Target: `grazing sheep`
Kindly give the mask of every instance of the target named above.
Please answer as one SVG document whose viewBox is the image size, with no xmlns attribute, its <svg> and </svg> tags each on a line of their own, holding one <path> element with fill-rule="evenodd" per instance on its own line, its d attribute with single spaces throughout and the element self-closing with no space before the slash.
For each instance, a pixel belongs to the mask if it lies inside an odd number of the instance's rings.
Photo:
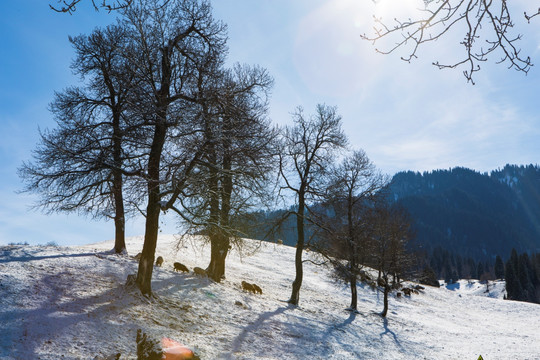
<svg viewBox="0 0 540 360">
<path fill-rule="evenodd" d="M 157 266 L 161 267 L 163 262 L 163 260 L 162 256 L 158 256 L 158 257 L 156 261 L 156 266 Z"/>
<path fill-rule="evenodd" d="M 189 272 L 188 268 L 184 265 L 178 262 L 175 262 L 174 265 L 174 270 L 178 272 L 179 271 L 185 272 Z"/>
<path fill-rule="evenodd" d="M 261 294 L 262 294 L 262 290 L 258 285 L 249 283 L 245 281 L 242 281 L 242 289 L 253 293 L 254 294 L 258 293 Z"/>
<path fill-rule="evenodd" d="M 402 290 L 405 295 L 407 296 L 411 296 L 413 290 L 409 288 L 403 288 Z"/>
<path fill-rule="evenodd" d="M 253 283 L 254 284 L 251 284 L 254 289 L 254 291 L 262 295 L 262 289 L 257 285 Z"/>
<path fill-rule="evenodd" d="M 255 290 L 252 284 L 245 282 L 247 281 L 242 281 L 242 289 L 250 292 L 255 293 Z"/>
<path fill-rule="evenodd" d="M 199 275 L 200 276 L 204 276 L 204 277 L 208 276 L 206 270 L 203 269 L 198 267 L 195 267 L 193 270 L 195 274 Z"/>
</svg>

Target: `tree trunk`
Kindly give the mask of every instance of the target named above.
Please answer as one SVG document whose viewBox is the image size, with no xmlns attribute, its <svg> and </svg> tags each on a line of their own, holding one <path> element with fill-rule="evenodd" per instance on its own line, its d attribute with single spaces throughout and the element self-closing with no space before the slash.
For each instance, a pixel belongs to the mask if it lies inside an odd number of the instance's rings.
<svg viewBox="0 0 540 360">
<path fill-rule="evenodd" d="M 142 293 L 146 295 L 151 295 L 151 280 L 159 227 L 160 203 L 161 198 L 160 193 L 160 188 L 159 173 L 161 156 L 165 140 L 166 130 L 165 121 L 160 121 L 156 126 L 148 163 L 148 199 L 146 219 L 144 243 L 137 276 L 137 284 Z"/>
<path fill-rule="evenodd" d="M 351 295 L 351 304 L 350 309 L 356 312 L 357 308 L 357 275 L 356 277 L 357 265 L 356 258 L 357 258 L 355 238 L 352 216 L 353 214 L 353 199 L 352 186 L 348 193 L 347 225 L 348 229 L 348 236 L 349 258 L 350 277 L 349 279 L 350 283 Z"/>
<path fill-rule="evenodd" d="M 121 174 L 113 174 L 113 193 L 115 205 L 115 215 L 114 219 L 115 229 L 115 245 L 114 247 L 115 253 L 119 254 L 125 252 L 126 248 L 125 241 L 125 215 L 123 199 L 122 184 L 123 182 Z"/>
<path fill-rule="evenodd" d="M 387 277 L 385 276 L 383 276 L 384 286 L 383 285 L 384 290 L 383 305 L 384 306 L 381 315 L 384 319 L 386 317 L 388 310 L 388 295 L 390 290 L 390 286 L 389 286 Z"/>
<path fill-rule="evenodd" d="M 358 310 L 357 309 L 357 280 L 356 275 L 352 274 L 351 274 L 350 278 L 351 298 L 351 304 L 350 309 L 354 311 Z"/>
<path fill-rule="evenodd" d="M 219 282 L 225 278 L 225 262 L 228 251 L 230 246 L 228 237 L 222 235 L 214 236 L 211 242 L 211 259 L 207 269 L 207 273 L 210 278 L 217 282 Z"/>
<path fill-rule="evenodd" d="M 168 127 L 167 120 L 170 95 L 171 77 L 170 50 L 170 46 L 164 46 L 162 50 L 161 61 L 161 77 L 160 82 L 161 86 L 159 90 L 156 94 L 156 117 L 154 127 L 154 133 L 150 149 L 148 161 L 148 176 L 147 180 L 148 192 L 148 198 L 145 231 L 145 238 L 137 276 L 137 284 L 143 295 L 152 295 L 151 282 L 152 273 L 159 228 L 159 219 L 161 208 L 160 173 L 161 159 L 166 137 Z"/>
<path fill-rule="evenodd" d="M 113 116 L 113 135 L 112 139 L 113 143 L 113 157 L 114 167 L 112 170 L 113 183 L 112 188 L 114 201 L 115 215 L 114 219 L 115 229 L 115 245 L 114 247 L 115 253 L 119 254 L 125 252 L 126 248 L 125 241 L 125 212 L 123 200 L 123 175 L 121 169 L 123 165 L 122 150 L 123 143 L 123 138 L 121 126 L 121 107 L 116 100 L 116 92 L 109 77 L 107 75 L 106 82 L 108 86 L 111 99 L 111 104 Z"/>
<path fill-rule="evenodd" d="M 304 244 L 304 220 L 305 200 L 305 196 L 302 190 L 299 193 L 299 203 L 297 215 L 297 232 L 298 236 L 296 249 L 295 262 L 296 276 L 293 282 L 292 287 L 292 291 L 290 299 L 288 300 L 289 304 L 298 305 L 299 301 L 299 294 L 303 279 L 303 268 L 302 255 Z"/>
<path fill-rule="evenodd" d="M 394 272 L 393 275 L 392 286 L 393 288 L 397 288 L 399 286 L 400 282 L 400 278 L 398 274 Z"/>
<path fill-rule="evenodd" d="M 150 193 L 148 206 L 147 207 L 147 212 L 144 243 L 138 270 L 137 279 L 137 284 L 142 294 L 147 295 L 151 295 L 152 291 L 151 286 L 151 280 L 156 249 L 159 225 L 159 219 L 160 209 L 155 194 Z"/>
<path fill-rule="evenodd" d="M 225 278 L 225 267 L 226 259 L 230 246 L 229 221 L 232 191 L 233 186 L 231 168 L 231 158 L 228 152 L 228 143 L 225 139 L 223 149 L 224 153 L 222 174 L 221 178 L 222 184 L 220 193 L 221 201 L 221 206 L 219 219 L 220 227 L 216 229 L 217 233 L 211 241 L 211 260 L 207 270 L 208 275 L 215 281 L 218 282 Z M 217 191 L 217 182 L 212 184 Z"/>
<path fill-rule="evenodd" d="M 208 235 L 210 239 L 211 249 L 211 258 L 207 270 L 208 276 L 219 283 L 224 275 L 224 268 L 226 252 L 223 251 L 223 241 L 220 229 L 220 208 L 219 177 L 216 149 L 215 138 L 213 132 L 213 124 L 207 121 L 205 130 L 206 136 L 209 142 L 208 151 L 207 155 L 210 166 L 208 166 L 209 173 L 208 182 L 208 189 L 210 198 L 209 205 Z"/>
</svg>

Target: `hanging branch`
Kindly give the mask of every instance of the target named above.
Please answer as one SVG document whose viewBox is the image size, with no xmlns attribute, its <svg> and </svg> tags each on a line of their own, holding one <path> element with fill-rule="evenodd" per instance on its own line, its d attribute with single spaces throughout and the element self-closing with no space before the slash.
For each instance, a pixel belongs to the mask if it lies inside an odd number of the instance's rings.
<svg viewBox="0 0 540 360">
<path fill-rule="evenodd" d="M 536 13 L 531 14 L 533 15 L 528 15 L 526 11 L 524 14 L 525 17 L 529 24 L 530 22 L 530 20 L 536 16 L 540 14 L 540 7 L 536 12 Z"/>
<path fill-rule="evenodd" d="M 523 35 L 512 35 L 511 32 L 514 25 L 506 0 L 462 0 L 456 1 L 446 0 L 432 1 L 424 0 L 425 8 L 420 19 L 403 21 L 394 18 L 395 26 L 387 26 L 381 18 L 375 18 L 374 36 L 361 35 L 361 37 L 374 43 L 383 38 L 400 34 L 401 38 L 388 50 L 375 49 L 378 53 L 389 54 L 400 48 L 411 44 L 412 48 L 407 56 L 401 57 L 401 59 L 408 62 L 417 57 L 417 53 L 420 46 L 426 43 L 433 42 L 439 39 L 457 25 L 465 26 L 466 32 L 460 44 L 464 47 L 465 53 L 460 60 L 450 63 L 433 62 L 439 69 L 448 68 L 454 68 L 465 65 L 468 69 L 463 72 L 466 79 L 474 84 L 473 77 L 474 73 L 480 70 L 480 63 L 488 60 L 488 56 L 497 51 L 502 52 L 501 59 L 496 63 L 507 63 L 508 67 L 527 74 L 533 64 L 530 57 L 521 55 L 520 50 L 516 45 Z M 530 16 L 525 14 L 526 19 L 529 20 L 540 13 L 540 11 Z"/>
<path fill-rule="evenodd" d="M 102 0 L 101 3 L 97 3 L 96 0 L 92 0 L 93 7 L 97 12 L 101 8 L 105 9 L 109 12 L 125 8 L 130 6 L 133 0 L 118 0 L 107 2 L 107 0 Z M 50 9 L 57 12 L 73 14 L 76 10 L 76 6 L 82 1 L 80 0 L 72 0 L 68 1 L 64 0 L 58 0 L 59 6 L 54 6 L 49 4 Z"/>
</svg>

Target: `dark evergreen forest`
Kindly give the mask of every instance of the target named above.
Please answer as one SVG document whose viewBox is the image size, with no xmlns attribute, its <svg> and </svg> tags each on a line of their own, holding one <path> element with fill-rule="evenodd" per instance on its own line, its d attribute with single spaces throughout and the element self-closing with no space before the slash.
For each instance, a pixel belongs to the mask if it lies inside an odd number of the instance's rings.
<svg viewBox="0 0 540 360">
<path fill-rule="evenodd" d="M 426 252 L 431 253 L 438 247 L 459 255 L 485 261 L 493 261 L 496 255 L 508 255 L 513 247 L 519 252 L 534 252 L 540 248 L 540 169 L 536 166 L 514 166 L 508 165 L 501 169 L 482 174 L 469 169 L 459 168 L 422 173 L 404 172 L 395 175 L 390 188 L 391 201 L 396 201 L 408 210 L 414 222 L 418 244 L 424 248 Z"/>
<path fill-rule="evenodd" d="M 416 245 L 428 258 L 427 262 L 439 278 L 448 280 L 460 278 L 497 278 L 494 267 L 497 254 L 507 260 L 513 248 L 520 253 L 532 254 L 540 249 L 540 167 L 533 165 L 523 166 L 507 165 L 502 169 L 495 170 L 490 173 L 481 173 L 465 168 L 458 168 L 421 173 L 415 172 L 403 172 L 395 175 L 390 187 L 390 200 L 400 204 L 409 211 L 416 234 Z"/>
<path fill-rule="evenodd" d="M 503 168 L 487 173 L 482 173 L 469 169 L 460 167 L 447 170 L 438 170 L 422 173 L 409 171 L 397 173 L 393 178 L 387 190 L 388 201 L 402 206 L 409 212 L 413 230 L 416 236 L 412 250 L 425 255 L 425 263 L 435 272 L 437 277 L 448 280 L 462 278 L 495 278 L 495 260 L 498 255 L 507 261 L 513 248 L 519 253 L 533 254 L 540 251 L 540 168 L 536 165 L 519 166 L 515 165 L 507 165 Z M 279 210 L 271 212 L 262 211 L 254 214 L 249 222 L 258 226 L 246 231 L 250 236 L 271 241 L 281 240 L 286 244 L 295 246 L 295 217 L 290 215 L 277 229 L 276 225 L 288 210 Z"/>
<path fill-rule="evenodd" d="M 540 254 L 537 253 L 530 256 L 526 253 L 519 255 L 515 249 L 513 249 L 509 258 L 505 265 L 505 274 L 507 297 L 510 300 L 515 300 L 540 303 Z"/>
</svg>

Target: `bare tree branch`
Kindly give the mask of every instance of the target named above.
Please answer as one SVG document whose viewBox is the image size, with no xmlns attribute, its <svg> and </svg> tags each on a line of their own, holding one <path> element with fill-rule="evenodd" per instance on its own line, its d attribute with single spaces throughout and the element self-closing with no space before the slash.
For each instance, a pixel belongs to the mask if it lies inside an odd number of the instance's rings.
<svg viewBox="0 0 540 360">
<path fill-rule="evenodd" d="M 432 63 L 440 69 L 461 67 L 462 65 L 468 68 L 463 72 L 466 79 L 474 85 L 473 74 L 481 69 L 480 64 L 488 60 L 488 57 L 497 53 L 501 54 L 497 63 L 507 63 L 509 67 L 526 74 L 533 65 L 530 57 L 522 55 L 517 43 L 522 39 L 521 34 L 512 34 L 514 25 L 506 0 L 442 0 L 432 1 L 424 0 L 425 7 L 421 12 L 426 15 L 418 19 L 402 21 L 395 19 L 394 26 L 389 26 L 380 18 L 375 18 L 374 35 L 369 36 L 364 33 L 361 37 L 374 43 L 383 38 L 399 36 L 395 45 L 386 50 L 376 49 L 378 53 L 389 54 L 402 47 L 411 46 L 407 56 L 402 57 L 402 60 L 409 62 L 416 57 L 420 47 L 425 44 L 439 40 L 451 30 L 463 25 L 466 30 L 461 43 L 465 51 L 461 58 L 456 61 L 448 63 L 437 60 Z M 537 13 L 529 16 L 525 12 L 525 17 L 528 21 L 540 13 L 540 8 Z"/>
<path fill-rule="evenodd" d="M 536 12 L 531 15 L 528 15 L 526 11 L 524 14 L 524 15 L 527 21 L 530 23 L 530 20 L 535 17 L 539 15 L 540 15 L 540 7 Z"/>
<path fill-rule="evenodd" d="M 130 6 L 133 0 L 110 0 L 112 1 L 102 0 L 100 3 L 95 0 L 91 0 L 94 8 L 97 12 L 101 8 L 106 10 L 109 12 L 122 9 Z M 72 0 L 68 1 L 64 0 L 59 0 L 56 2 L 60 5 L 55 6 L 51 4 L 49 4 L 50 9 L 57 12 L 73 14 L 77 9 L 77 5 L 83 0 Z"/>
</svg>

